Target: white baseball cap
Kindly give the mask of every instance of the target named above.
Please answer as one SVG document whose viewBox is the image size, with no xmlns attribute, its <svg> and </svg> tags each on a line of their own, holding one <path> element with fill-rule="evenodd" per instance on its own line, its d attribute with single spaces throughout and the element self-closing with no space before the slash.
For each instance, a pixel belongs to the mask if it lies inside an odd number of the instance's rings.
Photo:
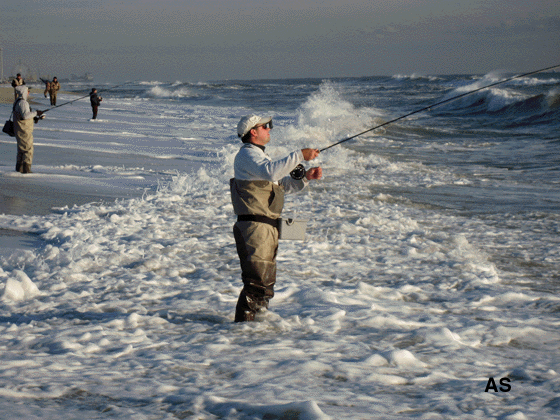
<svg viewBox="0 0 560 420">
<path fill-rule="evenodd" d="M 242 137 L 246 135 L 251 129 L 258 125 L 263 125 L 272 121 L 272 117 L 261 117 L 253 114 L 242 117 L 237 126 L 238 137 Z"/>
</svg>

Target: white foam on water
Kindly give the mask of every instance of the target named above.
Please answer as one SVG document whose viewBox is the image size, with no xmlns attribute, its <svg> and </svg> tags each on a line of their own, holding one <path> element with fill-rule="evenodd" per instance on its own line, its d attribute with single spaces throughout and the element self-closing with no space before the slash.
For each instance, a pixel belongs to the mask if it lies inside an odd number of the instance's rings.
<svg viewBox="0 0 560 420">
<path fill-rule="evenodd" d="M 79 183 L 84 192 L 104 181 L 124 188 L 151 188 L 140 197 L 57 209 L 45 216 L 0 215 L 0 228 L 35 233 L 43 245 L 1 257 L 0 346 L 0 411 L 21 418 L 50 419 L 109 416 L 120 419 L 203 418 L 395 419 L 400 418 L 554 418 L 558 410 L 560 337 L 557 318 L 560 297 L 519 285 L 516 274 L 500 270 L 493 261 L 491 249 L 535 239 L 519 235 L 509 238 L 493 224 L 411 203 L 395 194 L 380 193 L 378 186 L 425 186 L 455 183 L 452 173 L 413 162 L 401 162 L 340 147 L 323 153 L 316 162 L 324 167 L 325 178 L 287 200 L 285 214 L 310 219 L 306 242 L 280 242 L 276 295 L 269 308 L 250 324 L 233 324 L 234 308 L 241 285 L 239 264 L 231 231 L 234 219 L 228 186 L 238 142 L 233 134 L 241 109 L 214 109 L 211 116 L 202 108 L 165 105 L 171 117 L 192 113 L 198 115 L 184 124 L 169 123 L 168 133 L 159 137 L 159 108 L 145 101 L 111 104 L 132 127 L 125 136 L 114 113 L 107 113 L 107 122 L 60 132 L 51 140 L 39 129 L 36 133 L 39 144 L 61 146 L 79 141 L 106 142 L 106 153 L 113 154 L 112 147 L 134 150 L 140 138 L 152 157 L 161 155 L 157 147 L 172 149 L 181 144 L 184 169 L 163 165 L 151 179 L 136 156 L 127 167 L 104 162 L 88 165 L 63 164 L 37 166 L 42 172 L 33 176 L 55 184 Z M 334 92 L 328 85 L 300 109 L 296 127 L 276 126 L 269 152 L 279 156 L 314 138 L 325 144 L 350 128 L 327 121 L 347 118 L 355 111 L 344 103 L 337 111 L 330 105 Z M 186 138 L 206 138 L 197 149 L 214 151 L 200 166 L 182 142 Z M 511 392 L 484 392 L 489 378 L 511 377 Z M 550 248 L 546 258 L 557 260 L 559 250 Z M 77 105 L 75 115 L 88 110 Z M 63 121 L 44 125 L 52 129 Z"/>
</svg>

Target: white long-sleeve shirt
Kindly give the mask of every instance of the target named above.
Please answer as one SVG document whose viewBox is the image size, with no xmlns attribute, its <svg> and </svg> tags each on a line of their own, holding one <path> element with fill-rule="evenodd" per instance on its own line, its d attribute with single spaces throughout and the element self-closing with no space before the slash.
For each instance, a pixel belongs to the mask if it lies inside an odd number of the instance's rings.
<svg viewBox="0 0 560 420">
<path fill-rule="evenodd" d="M 262 180 L 274 182 L 284 187 L 286 193 L 301 191 L 306 186 L 308 182 L 305 178 L 301 180 L 295 180 L 289 174 L 296 166 L 304 160 L 303 154 L 301 150 L 290 153 L 287 157 L 273 161 L 260 147 L 250 143 L 245 143 L 236 156 L 234 162 L 234 175 L 235 179 L 244 180 Z"/>
<path fill-rule="evenodd" d="M 17 104 L 16 102 L 14 109 L 14 120 L 25 120 L 33 118 L 38 115 L 36 111 L 31 111 L 29 104 L 27 101 L 28 95 L 28 91 L 27 87 L 23 86 L 19 86 L 15 89 L 18 96 Z"/>
</svg>

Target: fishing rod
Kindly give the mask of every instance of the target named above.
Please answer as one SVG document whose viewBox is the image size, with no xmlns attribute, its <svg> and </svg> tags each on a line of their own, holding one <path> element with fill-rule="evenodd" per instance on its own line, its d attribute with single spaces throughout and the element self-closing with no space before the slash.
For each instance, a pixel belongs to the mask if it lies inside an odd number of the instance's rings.
<svg viewBox="0 0 560 420">
<path fill-rule="evenodd" d="M 520 78 L 543 72 L 549 70 L 560 67 L 560 64 L 557 65 L 526 73 L 519 75 L 478 88 L 473 90 L 436 103 L 414 111 L 369 129 L 350 137 L 346 138 L 319 150 L 321 152 L 322 152 L 342 143 L 346 142 L 364 134 L 372 131 L 410 116 L 435 107 L 458 99 L 485 89 L 501 84 Z"/>
<path fill-rule="evenodd" d="M 43 114 L 51 110 L 62 106 L 67 105 L 90 96 L 90 93 L 86 95 L 78 98 L 71 101 L 66 102 L 59 105 L 54 106 L 43 111 L 42 112 Z M 120 85 L 114 86 L 110 88 L 106 89 L 103 90 L 106 91 L 112 90 L 116 88 L 129 84 L 134 82 L 129 81 Z"/>
</svg>

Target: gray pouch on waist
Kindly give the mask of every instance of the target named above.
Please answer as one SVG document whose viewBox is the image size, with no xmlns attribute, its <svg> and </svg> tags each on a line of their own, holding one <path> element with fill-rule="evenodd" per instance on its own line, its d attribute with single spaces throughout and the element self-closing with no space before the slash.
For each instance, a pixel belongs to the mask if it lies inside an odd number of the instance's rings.
<svg viewBox="0 0 560 420">
<path fill-rule="evenodd" d="M 284 240 L 299 240 L 303 241 L 305 238 L 305 233 L 307 225 L 308 220 L 298 220 L 287 218 L 281 218 L 279 225 L 279 239 Z"/>
</svg>

